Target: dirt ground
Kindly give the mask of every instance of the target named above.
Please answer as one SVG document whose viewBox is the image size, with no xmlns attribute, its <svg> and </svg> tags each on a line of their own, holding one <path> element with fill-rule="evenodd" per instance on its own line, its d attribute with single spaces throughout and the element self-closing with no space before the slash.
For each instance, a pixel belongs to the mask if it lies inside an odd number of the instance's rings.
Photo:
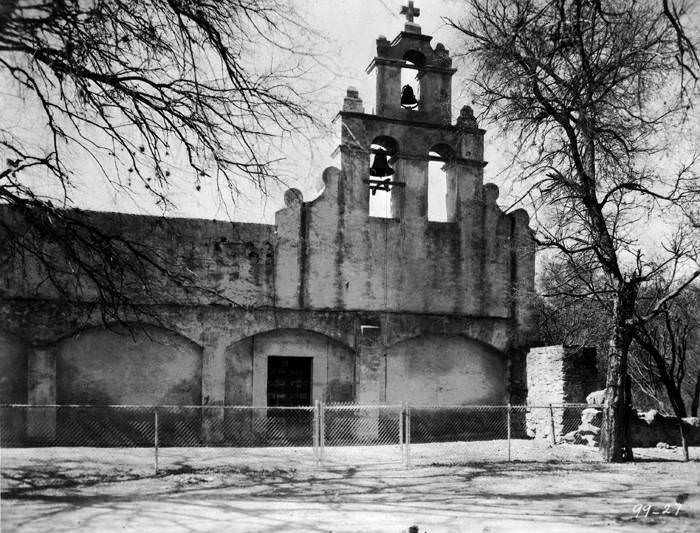
<svg viewBox="0 0 700 533">
<path fill-rule="evenodd" d="M 500 457 L 502 442 L 434 445 L 412 446 L 412 468 L 400 464 L 395 447 L 326 449 L 326 461 L 319 465 L 305 448 L 213 449 L 163 449 L 159 455 L 160 474 L 154 474 L 153 449 L 2 449 L 2 482 L 1 523 L 3 532 L 127 532 L 334 532 L 402 532 L 415 523 L 421 533 L 526 531 L 547 532 L 609 531 L 700 532 L 700 461 L 681 462 L 678 450 L 635 450 L 640 462 L 615 466 L 598 462 L 590 450 L 576 446 L 513 443 L 514 462 L 484 462 L 483 456 Z M 700 458 L 700 448 L 691 450 L 692 458 Z M 465 463 L 465 456 L 480 462 Z"/>
</svg>

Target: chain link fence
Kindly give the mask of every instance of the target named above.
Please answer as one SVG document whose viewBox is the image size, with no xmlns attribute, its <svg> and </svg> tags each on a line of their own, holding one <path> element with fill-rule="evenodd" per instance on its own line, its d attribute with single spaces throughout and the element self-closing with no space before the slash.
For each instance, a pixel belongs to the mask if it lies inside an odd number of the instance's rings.
<svg viewBox="0 0 700 533">
<path fill-rule="evenodd" d="M 74 405 L 48 406 L 0 405 L 0 440 L 3 474 L 32 467 L 62 471 L 70 468 L 114 472 L 128 472 L 140 475 L 163 472 L 265 466 L 275 463 L 286 466 L 379 464 L 442 465 L 514 461 L 569 462 L 600 461 L 597 439 L 603 407 L 578 404 L 535 406 L 486 405 L 451 406 L 324 404 L 318 401 L 314 406 L 292 407 L 210 406 L 94 406 Z"/>
</svg>

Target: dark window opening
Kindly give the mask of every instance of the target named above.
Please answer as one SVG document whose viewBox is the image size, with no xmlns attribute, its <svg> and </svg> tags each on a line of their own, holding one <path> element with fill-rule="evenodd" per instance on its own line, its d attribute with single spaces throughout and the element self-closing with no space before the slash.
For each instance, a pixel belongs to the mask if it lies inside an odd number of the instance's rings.
<svg viewBox="0 0 700 533">
<path fill-rule="evenodd" d="M 312 404 L 312 357 L 298 357 L 268 356 L 267 392 L 267 405 L 271 407 L 282 406 L 286 407 L 295 406 L 308 406 Z"/>
</svg>

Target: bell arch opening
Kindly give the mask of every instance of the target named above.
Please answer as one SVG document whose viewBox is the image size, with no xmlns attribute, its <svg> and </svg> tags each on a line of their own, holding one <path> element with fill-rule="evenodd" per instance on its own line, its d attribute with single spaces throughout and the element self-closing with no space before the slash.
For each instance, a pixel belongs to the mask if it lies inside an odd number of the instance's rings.
<svg viewBox="0 0 700 533">
<path fill-rule="evenodd" d="M 404 65 L 401 69 L 401 99 L 400 104 L 403 109 L 414 110 L 420 110 L 421 106 L 421 99 L 420 84 L 418 80 L 421 70 L 425 64 L 426 60 L 424 54 L 415 50 L 409 50 L 403 55 Z"/>
<path fill-rule="evenodd" d="M 440 143 L 434 146 L 429 149 L 428 180 L 428 220 L 436 222 L 454 222 L 456 213 L 454 205 L 455 197 L 455 192 L 450 180 L 448 178 L 447 168 L 449 164 L 455 157 L 454 151 L 449 145 Z"/>
<path fill-rule="evenodd" d="M 398 152 L 398 142 L 390 136 L 378 136 L 370 143 L 369 216 L 379 218 L 398 218 L 399 216 L 393 184 L 396 177 L 396 173 L 392 165 Z"/>
</svg>

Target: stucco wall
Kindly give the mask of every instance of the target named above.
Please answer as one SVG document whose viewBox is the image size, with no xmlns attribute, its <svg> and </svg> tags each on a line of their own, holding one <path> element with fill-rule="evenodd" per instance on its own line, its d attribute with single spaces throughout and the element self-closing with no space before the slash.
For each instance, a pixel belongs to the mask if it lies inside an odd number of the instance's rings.
<svg viewBox="0 0 700 533">
<path fill-rule="evenodd" d="M 505 357 L 496 350 L 478 342 L 459 336 L 438 336 L 430 335 L 407 340 L 390 347 L 387 353 L 386 388 L 386 402 L 392 404 L 408 401 L 415 405 L 453 405 L 483 403 L 503 403 L 506 399 L 506 390 Z"/>
<path fill-rule="evenodd" d="M 321 334 L 301 329 L 283 329 L 262 333 L 242 340 L 228 347 L 226 351 L 226 405 L 248 405 L 265 406 L 267 401 L 267 360 L 268 356 L 313 357 L 313 365 L 312 401 L 339 402 L 353 401 L 355 356 L 352 349 L 333 339 Z"/>
<path fill-rule="evenodd" d="M 83 332 L 60 343 L 56 353 L 57 404 L 76 404 L 201 405 L 201 348 L 179 335 L 163 330 L 150 327 L 143 330 L 137 329 L 130 333 L 123 331 L 119 333 L 100 328 Z"/>
<path fill-rule="evenodd" d="M 194 304 L 233 301 L 241 305 L 269 305 L 273 303 L 274 269 L 274 226 L 195 219 L 169 218 L 113 213 L 83 212 L 70 214 L 109 235 L 122 236 L 156 255 L 157 262 L 168 267 L 172 272 L 189 278 L 188 285 L 203 287 L 205 291 L 185 290 L 153 270 L 147 274 L 154 291 L 162 301 Z M 9 261 L 0 263 L 0 297 L 61 298 L 53 285 L 46 282 L 46 272 L 32 256 L 18 251 Z M 52 273 L 65 291 L 84 301 L 94 300 L 98 296 L 89 278 L 78 271 L 74 275 L 80 279 L 81 290 L 76 290 L 75 278 L 64 276 L 57 271 Z M 26 223 L 20 215 L 7 206 L 0 205 L 0 219 L 20 232 Z M 137 301 L 142 300 L 142 283 L 127 277 L 125 286 L 131 297 Z M 67 260 L 52 243 L 48 242 L 44 251 L 54 254 L 56 264 L 65 265 Z M 129 289 L 129 283 L 133 283 L 133 290 Z"/>
</svg>

